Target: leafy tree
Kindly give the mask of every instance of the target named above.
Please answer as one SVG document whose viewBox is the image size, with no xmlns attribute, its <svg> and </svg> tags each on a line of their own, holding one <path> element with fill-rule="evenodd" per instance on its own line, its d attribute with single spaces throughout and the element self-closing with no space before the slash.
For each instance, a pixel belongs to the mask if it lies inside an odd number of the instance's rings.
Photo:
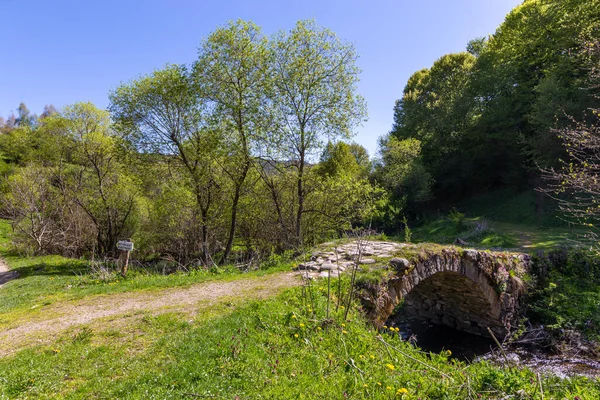
<svg viewBox="0 0 600 400">
<path fill-rule="evenodd" d="M 30 111 L 24 103 L 20 103 L 17 112 L 18 115 L 15 122 L 15 125 L 22 126 L 26 126 L 30 127 L 34 125 L 37 119 L 37 115 L 32 115 Z"/>
<path fill-rule="evenodd" d="M 307 163 L 324 144 L 322 139 L 348 138 L 352 133 L 352 128 L 366 116 L 364 100 L 356 94 L 359 70 L 355 64 L 357 57 L 354 47 L 341 41 L 333 32 L 317 26 L 313 21 L 299 21 L 291 31 L 278 34 L 271 43 L 271 50 L 273 59 L 269 73 L 272 79 L 273 90 L 271 96 L 273 123 L 272 142 L 272 151 L 276 152 L 276 158 L 293 161 L 295 170 L 296 192 L 297 200 L 294 225 L 294 234 L 298 243 L 302 243 L 302 224 L 307 193 L 306 183 Z"/>
<path fill-rule="evenodd" d="M 55 106 L 51 104 L 49 105 L 45 105 L 42 113 L 39 118 L 42 119 L 46 118 L 53 115 L 57 113 L 59 111 L 54 107 Z"/>
<path fill-rule="evenodd" d="M 164 69 L 121 86 L 110 94 L 110 109 L 121 131 L 130 138 L 140 151 L 161 155 L 166 160 L 174 159 L 178 167 L 183 168 L 195 199 L 195 205 L 200 223 L 202 255 L 203 262 L 207 264 L 210 257 L 210 250 L 208 245 L 211 210 L 215 205 L 218 189 L 212 153 L 220 148 L 220 131 L 206 128 L 202 111 L 203 103 L 186 67 L 171 64 Z"/>
<path fill-rule="evenodd" d="M 509 13 L 494 35 L 469 41 L 466 53 L 452 54 L 441 57 L 431 68 L 418 71 L 409 79 L 401 99 L 395 104 L 392 134 L 399 139 L 417 138 L 421 143 L 423 164 L 435 180 L 434 195 L 441 201 L 455 201 L 470 195 L 502 186 L 520 189 L 531 187 L 538 179 L 538 166 L 555 166 L 558 159 L 564 156 L 564 149 L 556 136 L 548 133 L 552 127 L 569 126 L 567 115 L 581 116 L 586 108 L 595 106 L 598 101 L 590 99 L 584 87 L 586 60 L 580 51 L 582 38 L 593 40 L 600 36 L 600 2 L 583 0 L 527 0 Z"/>
<path fill-rule="evenodd" d="M 364 178 L 368 176 L 371 166 L 367 150 L 362 146 L 356 143 L 349 144 L 341 141 L 335 143 L 328 142 L 321 156 L 318 168 L 320 174 L 333 177 L 349 174 L 350 176 Z"/>
<path fill-rule="evenodd" d="M 487 43 L 487 38 L 483 37 L 481 37 L 472 40 L 468 42 L 467 47 L 467 52 L 471 54 L 476 57 L 479 57 L 484 50 Z"/>
<path fill-rule="evenodd" d="M 412 138 L 419 139 L 423 164 L 429 173 L 436 178 L 436 192 L 446 194 L 462 192 L 456 188 L 462 185 L 466 175 L 472 173 L 464 156 L 464 146 L 469 140 L 472 127 L 477 119 L 474 103 L 468 92 L 473 68 L 476 60 L 474 56 L 468 53 L 459 53 L 444 56 L 437 60 L 430 69 L 421 70 L 411 76 L 404 90 L 402 99 L 396 102 L 394 110 L 394 124 L 390 135 L 401 140 Z"/>
<path fill-rule="evenodd" d="M 65 134 L 75 141 L 72 149 L 74 165 L 62 167 L 57 178 L 58 185 L 67 196 L 71 196 L 74 200 L 88 216 L 96 231 L 96 249 L 100 255 L 114 253 L 117 240 L 129 237 L 134 233 L 137 208 L 137 189 L 132 177 L 128 175 L 124 167 L 119 160 L 120 143 L 118 138 L 113 135 L 110 117 L 107 111 L 99 110 L 90 103 L 78 103 L 65 109 L 58 118 L 63 120 Z"/>
<path fill-rule="evenodd" d="M 14 175 L 8 179 L 8 192 L 2 199 L 3 214 L 11 219 L 13 228 L 16 233 L 17 241 L 33 244 L 33 252 L 49 251 L 60 233 L 56 228 L 55 223 L 60 216 L 60 195 L 50 184 L 51 175 L 49 170 L 38 166 L 23 167 Z"/>
<path fill-rule="evenodd" d="M 11 131 L 8 136 L 13 139 L 11 151 L 21 148 L 26 152 L 24 158 L 19 161 L 24 164 L 9 180 L 3 209 L 13 219 L 13 226 L 24 243 L 31 243 L 35 252 L 58 252 L 68 255 L 80 255 L 85 251 L 95 250 L 101 255 L 111 254 L 117 239 L 130 236 L 134 230 L 136 207 L 136 187 L 119 161 L 120 142 L 112 133 L 112 124 L 107 112 L 99 110 L 89 103 L 78 103 L 43 119 L 35 126 L 20 126 Z M 16 147 L 14 139 L 25 139 Z"/>
<path fill-rule="evenodd" d="M 547 0 L 528 0 L 510 12 L 503 23 L 489 40 L 477 63 L 473 86 L 474 95 L 479 97 L 482 114 L 476 129 L 485 133 L 490 145 L 486 147 L 491 153 L 490 161 L 495 161 L 489 170 L 497 170 L 504 176 L 503 180 L 522 181 L 530 171 L 538 169 L 534 164 L 553 165 L 562 153 L 560 142 L 552 135 L 548 135 L 549 127 L 566 123 L 565 112 L 578 114 L 587 107 L 586 95 L 581 89 L 584 74 L 576 55 L 582 35 L 598 36 L 597 26 L 600 22 L 600 1 L 570 0 L 558 2 Z"/>
<path fill-rule="evenodd" d="M 403 210 L 410 209 L 416 205 L 430 199 L 431 193 L 431 186 L 433 182 L 430 174 L 425 169 L 421 161 L 421 144 L 419 140 L 415 139 L 409 139 L 399 140 L 390 134 L 389 136 L 381 140 L 380 145 L 381 159 L 376 162 L 375 166 L 374 177 L 382 186 L 386 188 L 398 203 Z"/>
<path fill-rule="evenodd" d="M 212 118 L 226 136 L 228 157 L 229 162 L 221 163 L 223 171 L 233 184 L 233 195 L 231 203 L 230 226 L 223 256 L 224 261 L 229 258 L 236 233 L 238 206 L 247 177 L 253 162 L 253 151 L 259 138 L 264 135 L 265 128 L 264 105 L 266 100 L 267 64 L 268 59 L 266 39 L 257 25 L 239 20 L 215 31 L 201 44 L 198 59 L 194 65 L 194 80 L 200 94 L 213 113 Z"/>
</svg>

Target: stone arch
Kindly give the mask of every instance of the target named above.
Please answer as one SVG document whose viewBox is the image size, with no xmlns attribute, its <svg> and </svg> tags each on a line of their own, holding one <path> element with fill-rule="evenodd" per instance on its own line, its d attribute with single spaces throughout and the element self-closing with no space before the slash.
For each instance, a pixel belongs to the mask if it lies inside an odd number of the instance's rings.
<svg viewBox="0 0 600 400">
<path fill-rule="evenodd" d="M 504 336 L 504 328 L 500 322 L 501 309 L 499 297 L 487 283 L 477 282 L 465 275 L 452 271 L 440 271 L 422 280 L 403 295 L 404 303 L 403 314 L 409 318 L 446 326 L 463 331 L 485 336 L 489 335 L 487 327 Z"/>
<path fill-rule="evenodd" d="M 370 295 L 363 298 L 363 303 L 375 324 L 382 327 L 392 315 L 395 307 L 404 300 L 408 312 L 412 312 L 412 317 L 438 324 L 446 325 L 456 329 L 484 336 L 489 336 L 488 326 L 497 338 L 502 338 L 510 331 L 511 325 L 517 318 L 522 290 L 518 278 L 510 276 L 509 271 L 523 271 L 529 268 L 529 259 L 524 256 L 447 248 L 438 252 L 422 254 L 412 263 L 405 259 L 392 259 L 391 264 L 396 271 L 396 275 L 372 289 Z"/>
</svg>

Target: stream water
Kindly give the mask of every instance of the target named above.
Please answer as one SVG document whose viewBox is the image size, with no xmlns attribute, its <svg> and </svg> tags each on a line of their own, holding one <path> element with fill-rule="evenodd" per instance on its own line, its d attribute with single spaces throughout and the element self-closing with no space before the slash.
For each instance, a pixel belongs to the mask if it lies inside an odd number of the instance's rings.
<svg viewBox="0 0 600 400">
<path fill-rule="evenodd" d="M 487 360 L 501 364 L 506 364 L 505 356 L 500 352 L 492 339 L 456 330 L 446 326 L 429 324 L 418 321 L 408 322 L 404 321 L 393 325 L 397 325 L 404 340 L 408 340 L 415 344 L 423 350 L 436 353 L 446 350 L 450 350 L 453 358 L 468 362 L 480 360 Z M 511 364 L 527 367 L 541 373 L 549 373 L 564 378 L 576 375 L 581 375 L 600 378 L 600 360 L 577 356 L 569 356 L 554 354 L 537 349 L 520 346 L 510 346 L 504 350 L 506 357 Z"/>
</svg>

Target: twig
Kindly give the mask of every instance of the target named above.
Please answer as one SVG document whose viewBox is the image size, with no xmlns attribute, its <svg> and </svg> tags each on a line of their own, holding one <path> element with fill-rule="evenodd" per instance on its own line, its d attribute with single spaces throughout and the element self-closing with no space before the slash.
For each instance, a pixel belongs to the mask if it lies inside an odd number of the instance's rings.
<svg viewBox="0 0 600 400">
<path fill-rule="evenodd" d="M 471 399 L 473 398 L 472 393 L 470 382 L 470 379 L 468 374 L 466 375 L 467 381 L 467 386 L 469 399 Z"/>
<path fill-rule="evenodd" d="M 541 395 L 541 399 L 544 400 L 544 394 L 543 390 L 542 381 L 539 372 L 537 372 L 537 377 L 539 384 L 540 391 Z"/>
<path fill-rule="evenodd" d="M 487 327 L 487 329 L 489 333 L 492 337 L 495 342 L 499 348 L 505 360 L 505 361 L 509 368 L 510 368 L 510 364 L 507 356 L 502 346 L 497 339 L 489 327 Z"/>
<path fill-rule="evenodd" d="M 364 373 L 361 369 L 357 367 L 353 359 L 351 357 L 350 359 L 351 363 L 347 362 L 349 361 L 344 360 L 345 363 L 359 371 L 361 374 L 365 374 Z"/>
<path fill-rule="evenodd" d="M 338 312 L 341 300 L 342 294 L 341 296 L 342 281 L 342 277 L 339 264 L 339 257 L 338 248 L 337 243 L 334 249 L 336 257 L 336 263 L 338 274 L 338 293 L 336 305 L 336 313 Z"/>
<path fill-rule="evenodd" d="M 377 339 L 386 345 L 398 352 L 402 355 L 438 373 L 448 379 L 452 379 L 451 377 L 438 369 L 414 357 L 413 357 L 388 343 L 380 336 L 378 336 Z"/>
</svg>

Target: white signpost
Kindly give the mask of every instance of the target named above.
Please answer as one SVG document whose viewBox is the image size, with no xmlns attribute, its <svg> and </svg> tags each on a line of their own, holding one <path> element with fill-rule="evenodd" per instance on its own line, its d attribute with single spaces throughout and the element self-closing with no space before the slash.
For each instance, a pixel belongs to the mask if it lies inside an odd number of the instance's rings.
<svg viewBox="0 0 600 400">
<path fill-rule="evenodd" d="M 121 269 L 121 274 L 124 278 L 125 277 L 127 272 L 130 253 L 134 248 L 134 243 L 130 240 L 126 240 L 122 241 L 118 241 L 117 246 L 118 249 L 126 252 L 126 256 L 125 261 Z"/>
<path fill-rule="evenodd" d="M 126 240 L 128 241 L 118 241 L 117 246 L 118 249 L 124 251 L 132 251 L 134 248 L 134 243 L 130 241 Z"/>
</svg>

